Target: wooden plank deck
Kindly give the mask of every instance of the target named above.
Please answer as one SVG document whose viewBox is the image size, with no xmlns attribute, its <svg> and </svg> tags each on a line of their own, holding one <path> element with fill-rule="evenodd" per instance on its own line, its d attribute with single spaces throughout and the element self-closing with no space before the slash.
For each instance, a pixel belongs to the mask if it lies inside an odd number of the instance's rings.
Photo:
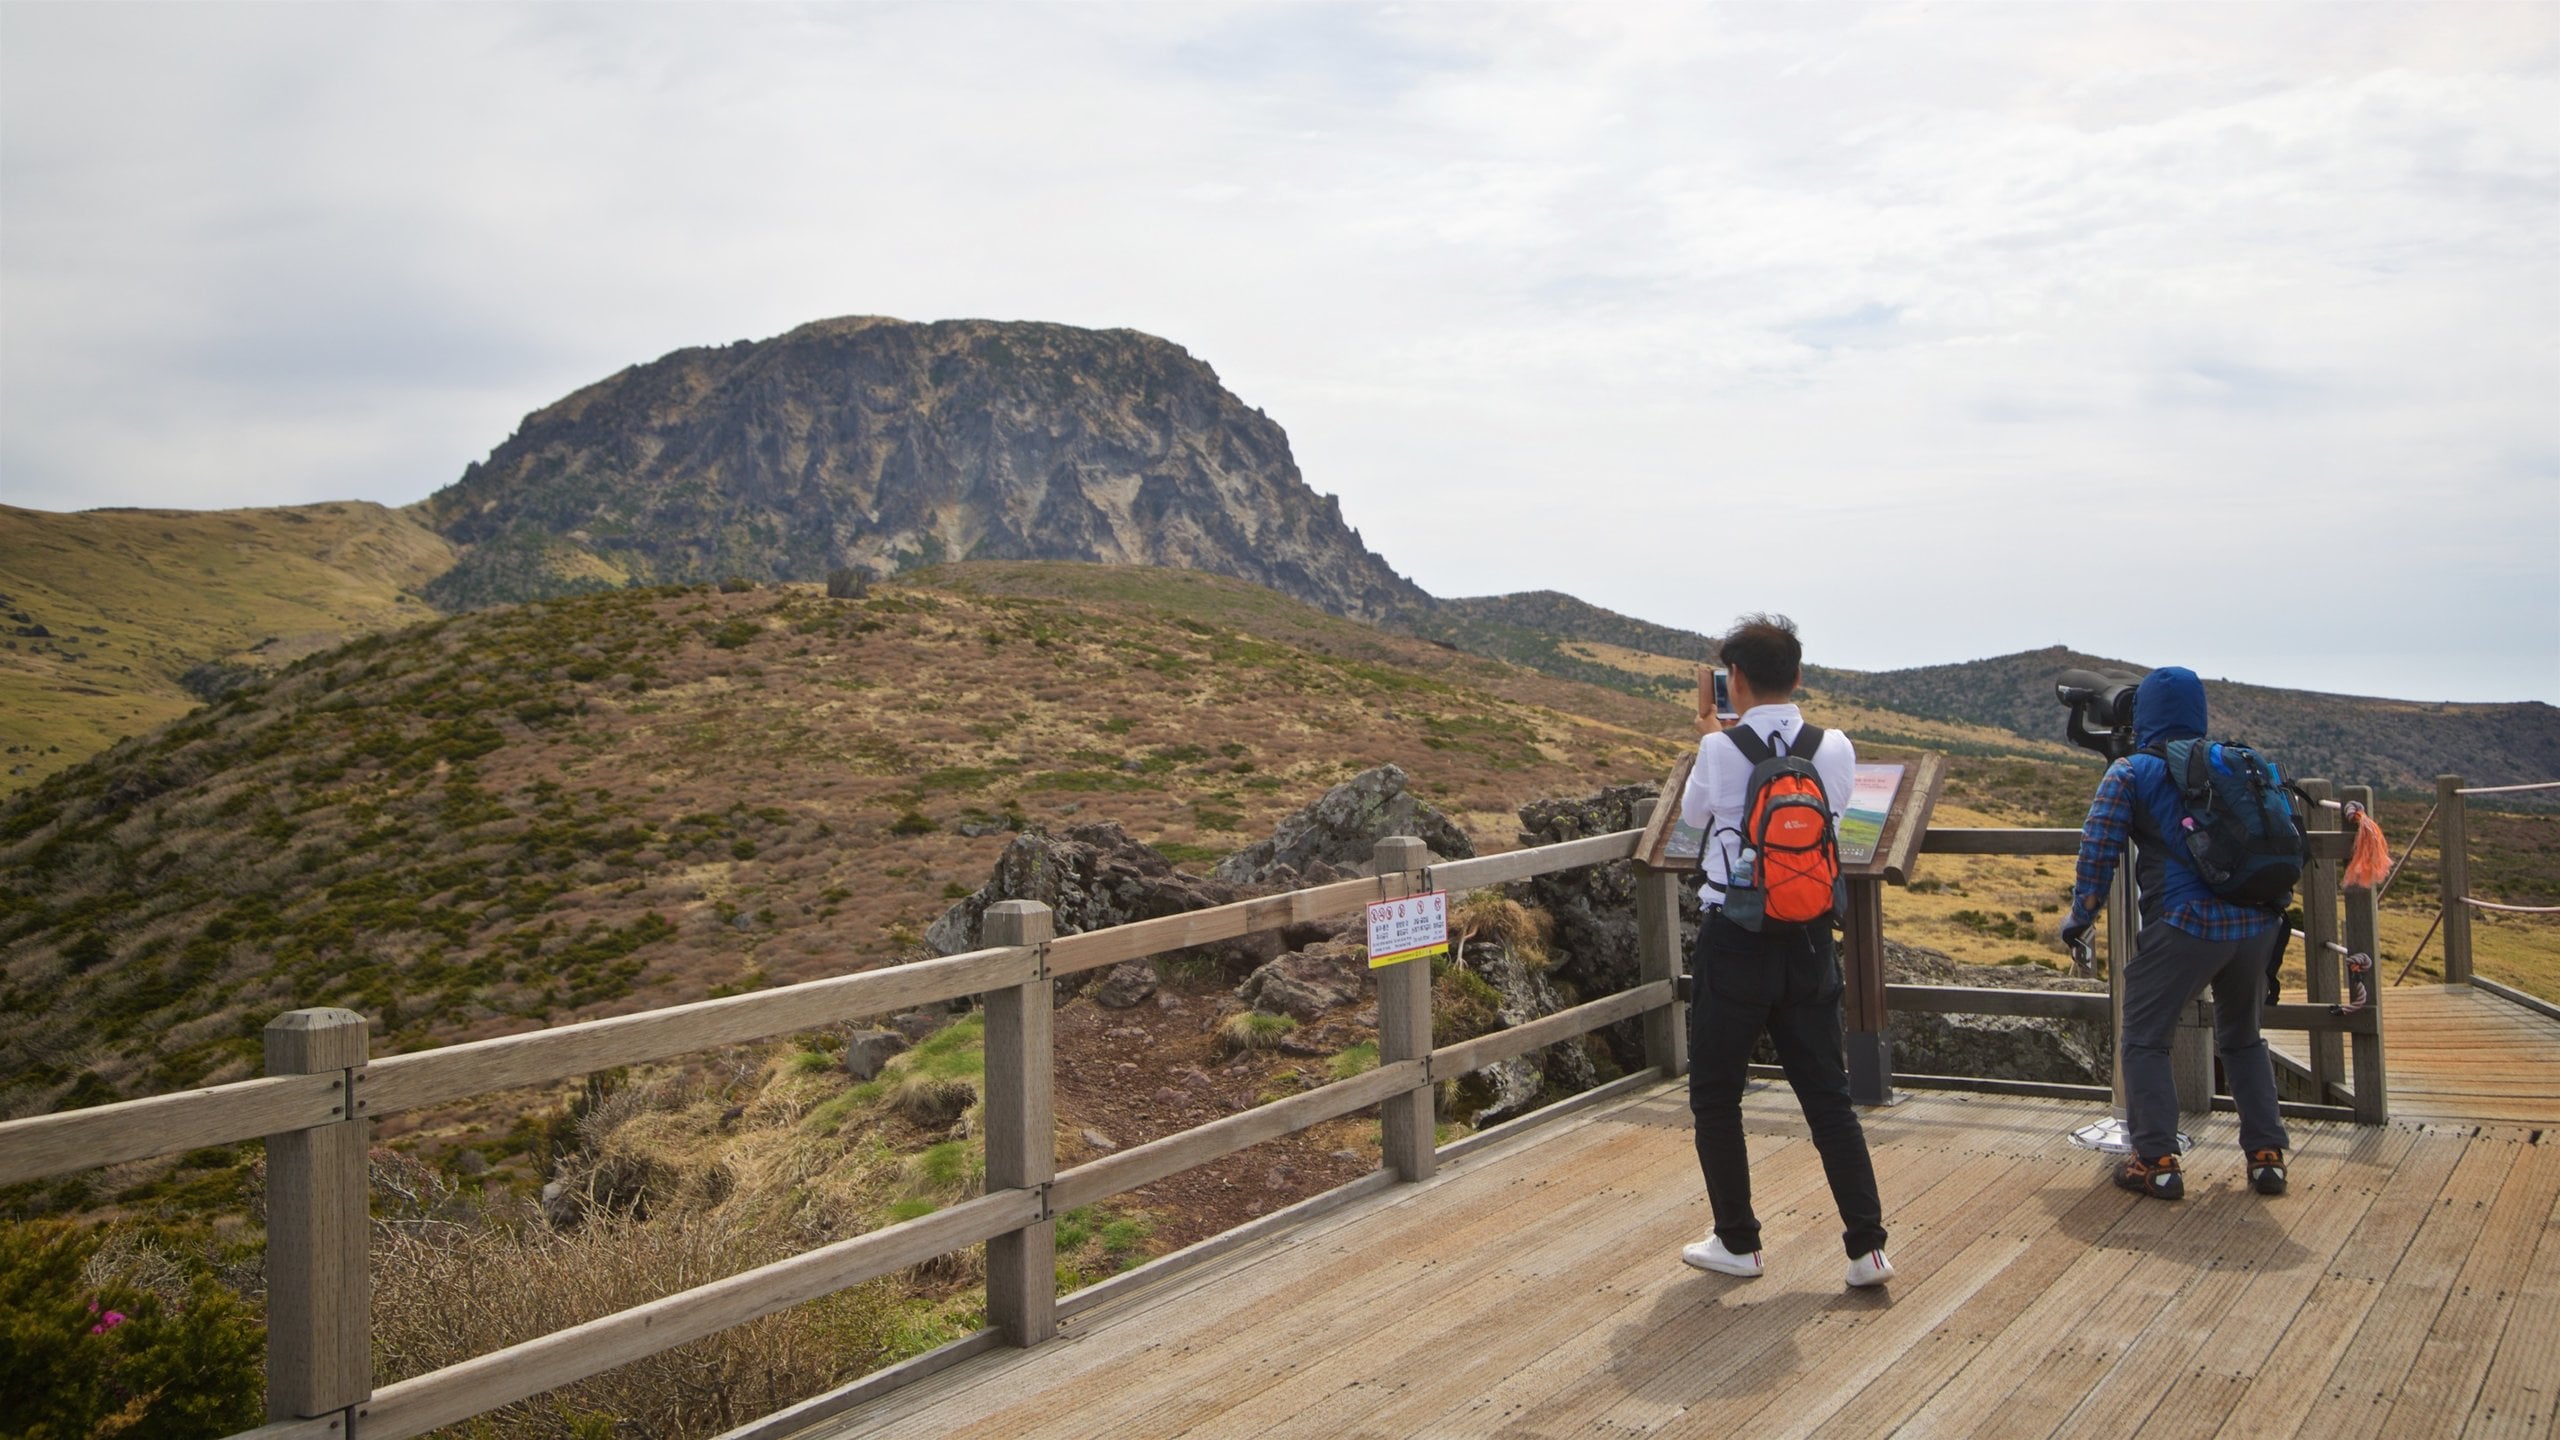
<svg viewBox="0 0 2560 1440">
<path fill-rule="evenodd" d="M 1688 1270 L 1676 1252 L 1708 1228 L 1681 1090 L 1673 1084 L 1544 1129 L 1078 1316 L 1055 1343 L 968 1360 L 803 1433 L 806 1440 L 885 1436 L 1155 1437 L 1662 1436 L 2553 1436 L 2560 1388 L 2560 1134 L 2543 1143 L 2530 1128 L 2297 1122 L 2292 1194 L 2270 1201 L 2246 1190 L 2230 1118 L 2202 1124 L 2184 1203 L 2149 1202 L 2106 1185 L 2103 1160 L 2067 1142 L 2088 1107 L 2034 1099 L 1933 1092 L 1866 1116 L 1901 1274 L 1888 1292 L 1850 1292 L 1819 1162 L 1782 1087 L 1745 1102 L 1771 1273 L 1749 1283 Z"/>
<path fill-rule="evenodd" d="M 2428 1122 L 2560 1126 L 2560 1022 L 2468 985 L 2387 987 L 2381 992 L 2389 1107 L 2392 1118 Z M 2270 1033 L 2271 1046 L 2298 1065 L 2307 1065 L 2306 1037 L 2298 1033 Z"/>
</svg>

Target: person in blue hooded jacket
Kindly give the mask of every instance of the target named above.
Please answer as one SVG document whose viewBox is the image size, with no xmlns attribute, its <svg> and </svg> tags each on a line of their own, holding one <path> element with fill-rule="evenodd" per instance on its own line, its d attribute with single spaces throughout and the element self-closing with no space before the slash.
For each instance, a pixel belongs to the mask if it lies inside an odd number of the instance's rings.
<svg viewBox="0 0 2560 1440">
<path fill-rule="evenodd" d="M 2219 899 L 2192 867 L 2182 847 L 2167 842 L 2182 808 L 2166 763 L 2155 754 L 2139 753 L 2114 761 L 2103 776 L 2083 826 L 2070 911 L 2061 938 L 2082 954 L 2128 840 L 2134 849 L 2141 924 L 2123 974 L 2125 1001 L 2120 1046 L 2130 1155 L 2113 1173 L 2117 1186 L 2170 1201 L 2184 1195 L 2176 1132 L 2178 1103 L 2169 1052 L 2180 1013 L 2208 984 L 2214 989 L 2215 1042 L 2237 1110 L 2250 1183 L 2261 1195 L 2283 1194 L 2288 1136 L 2280 1116 L 2271 1061 L 2260 1031 L 2260 1003 L 2272 947 L 2285 939 L 2281 915 Z M 2205 692 L 2196 674 L 2181 666 L 2152 670 L 2136 688 L 2134 722 L 2137 752 L 2175 740 L 2204 738 L 2208 718 Z"/>
</svg>

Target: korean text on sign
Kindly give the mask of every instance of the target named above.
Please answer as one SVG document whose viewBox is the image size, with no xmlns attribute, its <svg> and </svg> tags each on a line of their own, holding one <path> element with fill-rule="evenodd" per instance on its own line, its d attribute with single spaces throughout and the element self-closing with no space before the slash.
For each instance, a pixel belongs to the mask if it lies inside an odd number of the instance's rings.
<svg viewBox="0 0 2560 1440">
<path fill-rule="evenodd" d="M 1447 892 L 1436 891 L 1422 895 L 1374 903 L 1367 907 L 1369 964 L 1372 969 L 1447 952 Z"/>
</svg>

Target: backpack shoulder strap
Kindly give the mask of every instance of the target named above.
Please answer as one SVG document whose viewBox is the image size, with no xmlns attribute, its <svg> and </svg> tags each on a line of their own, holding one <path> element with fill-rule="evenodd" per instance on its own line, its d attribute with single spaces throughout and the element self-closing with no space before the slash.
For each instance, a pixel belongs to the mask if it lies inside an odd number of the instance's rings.
<svg viewBox="0 0 2560 1440">
<path fill-rule="evenodd" d="M 1766 740 L 1746 726 L 1737 724 L 1721 732 L 1734 746 L 1746 761 L 1755 766 L 1771 758 L 1775 753 Z"/>
<path fill-rule="evenodd" d="M 1818 750 L 1827 733 L 1822 728 L 1808 723 L 1802 725 L 1795 739 L 1790 743 L 1788 753 L 1792 756 L 1801 756 L 1810 759 Z"/>
<path fill-rule="evenodd" d="M 2204 804 L 2210 802 L 2214 794 L 2211 771 L 2212 743 L 2201 738 L 2185 742 L 2188 746 L 2183 776 L 2180 782 L 2182 791 L 2191 803 Z"/>
</svg>

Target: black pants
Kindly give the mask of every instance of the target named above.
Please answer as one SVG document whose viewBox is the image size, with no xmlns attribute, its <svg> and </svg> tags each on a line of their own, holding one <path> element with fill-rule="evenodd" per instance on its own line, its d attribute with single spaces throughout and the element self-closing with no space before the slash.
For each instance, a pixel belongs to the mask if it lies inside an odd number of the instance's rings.
<svg viewBox="0 0 2560 1440">
<path fill-rule="evenodd" d="M 1844 1249 L 1853 1258 L 1884 1247 L 1886 1236 L 1871 1158 L 1850 1095 L 1842 1043 L 1842 976 L 1829 930 L 1772 926 L 1762 933 L 1749 932 L 1712 910 L 1702 923 L 1693 960 L 1692 1004 L 1689 1017 L 1690 1095 L 1698 1154 L 1717 1230 L 1728 1250 L 1746 1255 L 1760 1249 L 1760 1224 L 1752 1208 L 1750 1178 L 1740 1107 L 1751 1052 L 1759 1034 L 1767 1031 L 1809 1126 L 1842 1221 Z"/>
<path fill-rule="evenodd" d="M 2214 995 L 2214 1027 L 2224 1075 L 2239 1112 L 2242 1149 L 2290 1149 L 2267 1047 L 2260 1032 L 2260 1009 L 2269 954 L 2284 933 L 2220 941 L 2201 939 L 2160 921 L 2141 926 L 2125 975 L 2122 1065 L 2129 1137 L 2137 1154 L 2148 1160 L 2175 1153 L 2179 1110 L 2171 1054 L 2177 1023 L 2188 1003 L 2209 984 Z"/>
</svg>

